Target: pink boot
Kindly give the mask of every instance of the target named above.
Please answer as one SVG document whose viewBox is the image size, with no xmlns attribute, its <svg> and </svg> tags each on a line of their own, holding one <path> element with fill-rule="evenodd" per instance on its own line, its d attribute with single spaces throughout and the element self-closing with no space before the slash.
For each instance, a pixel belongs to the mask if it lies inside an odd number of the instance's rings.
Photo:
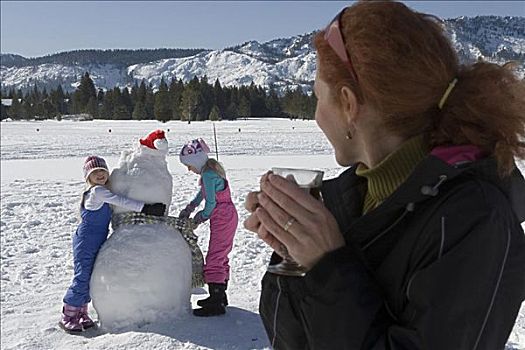
<svg viewBox="0 0 525 350">
<path fill-rule="evenodd" d="M 80 323 L 80 307 L 77 307 L 66 304 L 64 304 L 62 312 L 62 318 L 59 322 L 59 326 L 63 329 L 68 333 L 77 333 L 83 331 L 82 325 Z"/>
<path fill-rule="evenodd" d="M 95 322 L 89 317 L 88 312 L 88 304 L 84 304 L 80 309 L 80 323 L 82 326 L 84 330 L 95 326 Z"/>
</svg>

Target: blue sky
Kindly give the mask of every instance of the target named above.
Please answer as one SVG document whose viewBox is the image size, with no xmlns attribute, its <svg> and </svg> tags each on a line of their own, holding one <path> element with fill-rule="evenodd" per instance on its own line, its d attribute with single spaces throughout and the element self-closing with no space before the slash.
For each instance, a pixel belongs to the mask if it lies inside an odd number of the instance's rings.
<svg viewBox="0 0 525 350">
<path fill-rule="evenodd" d="M 324 27 L 340 9 L 351 3 L 347 1 L 148 1 L 9 1 L 1 0 L 0 4 L 1 16 L 0 48 L 2 53 L 14 53 L 29 57 L 39 56 L 68 50 L 94 48 L 100 49 L 119 48 L 199 48 L 220 49 L 250 40 L 264 41 L 306 33 Z M 494 14 L 501 15 L 525 16 L 525 1 L 403 1 L 409 6 L 419 11 L 435 14 L 443 18 Z"/>
</svg>

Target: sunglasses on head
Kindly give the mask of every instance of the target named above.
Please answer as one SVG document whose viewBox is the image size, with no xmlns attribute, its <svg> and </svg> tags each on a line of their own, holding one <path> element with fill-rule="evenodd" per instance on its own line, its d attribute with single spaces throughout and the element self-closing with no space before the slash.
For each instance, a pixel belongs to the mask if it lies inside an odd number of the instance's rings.
<svg viewBox="0 0 525 350">
<path fill-rule="evenodd" d="M 341 19 L 343 14 L 346 9 L 341 10 L 325 29 L 324 39 L 345 65 L 350 72 L 357 81 L 357 76 L 345 47 L 343 36 L 341 30 Z"/>
</svg>

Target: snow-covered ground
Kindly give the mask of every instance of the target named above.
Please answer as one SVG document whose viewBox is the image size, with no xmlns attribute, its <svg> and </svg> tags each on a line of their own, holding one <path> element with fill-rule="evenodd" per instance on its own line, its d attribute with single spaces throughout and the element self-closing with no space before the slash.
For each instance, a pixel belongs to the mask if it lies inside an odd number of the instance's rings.
<svg viewBox="0 0 525 350">
<path fill-rule="evenodd" d="M 213 128 L 210 122 L 191 123 L 173 122 L 162 124 L 155 121 L 25 122 L 1 122 L 1 295 L 1 349 L 262 349 L 270 347 L 257 312 L 261 278 L 268 262 L 270 249 L 241 225 L 248 214 L 243 207 L 245 194 L 258 188 L 259 178 L 271 166 L 314 167 L 324 170 L 327 178 L 335 176 L 341 172 L 334 160 L 330 146 L 314 121 L 264 120 L 216 122 L 218 150 L 221 162 L 225 165 L 232 190 L 233 200 L 239 211 L 240 221 L 231 258 L 231 279 L 228 292 L 230 303 L 226 316 L 201 319 L 189 315 L 169 324 L 150 324 L 138 329 L 117 334 L 105 333 L 101 330 L 91 331 L 84 336 L 68 336 L 57 326 L 64 293 L 72 278 L 71 236 L 79 221 L 77 209 L 83 184 L 81 167 L 84 157 L 93 153 L 106 158 L 110 167 L 116 166 L 120 151 L 133 147 L 141 137 L 158 128 L 164 129 L 170 144 L 169 168 L 173 176 L 173 200 L 169 213 L 175 216 L 192 197 L 197 189 L 197 177 L 186 170 L 178 161 L 178 149 L 188 140 L 202 136 L 214 151 Z M 525 349 L 525 307 L 521 311 L 506 349 Z M 208 227 L 206 223 L 196 231 L 204 254 L 207 248 Z M 205 290 L 197 290 L 191 301 L 201 297 Z"/>
</svg>

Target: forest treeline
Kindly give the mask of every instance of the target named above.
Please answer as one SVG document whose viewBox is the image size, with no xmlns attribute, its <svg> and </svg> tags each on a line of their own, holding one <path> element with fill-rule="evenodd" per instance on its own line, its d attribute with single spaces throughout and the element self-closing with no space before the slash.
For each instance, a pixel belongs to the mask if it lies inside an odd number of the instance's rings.
<svg viewBox="0 0 525 350">
<path fill-rule="evenodd" d="M 177 120 L 192 121 L 234 119 L 241 117 L 283 117 L 309 119 L 314 119 L 316 101 L 315 96 L 305 93 L 299 88 L 289 90 L 280 96 L 272 86 L 268 90 L 256 85 L 223 87 L 218 79 L 211 85 L 206 76 L 199 78 L 195 77 L 187 82 L 174 78 L 168 81 L 161 80 L 158 89 L 154 90 L 153 85 L 144 81 L 137 82 L 130 88 L 115 87 L 109 90 L 97 89 L 87 71 L 81 78 L 77 88 L 73 93 L 65 92 L 60 85 L 55 89 L 48 91 L 45 88 L 41 90 L 36 86 L 25 93 L 20 90 L 1 91 L 1 99 L 12 99 L 9 107 L 2 105 L 1 119 L 9 117 L 14 120 L 27 119 L 41 119 L 60 118 L 64 115 L 85 113 L 96 119 L 129 120 L 157 120 L 162 121 Z"/>
</svg>

